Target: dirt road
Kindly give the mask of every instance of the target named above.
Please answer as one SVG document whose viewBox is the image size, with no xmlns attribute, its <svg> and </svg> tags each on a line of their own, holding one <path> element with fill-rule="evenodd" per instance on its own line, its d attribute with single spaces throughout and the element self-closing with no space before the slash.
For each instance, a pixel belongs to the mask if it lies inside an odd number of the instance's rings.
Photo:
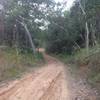
<svg viewBox="0 0 100 100">
<path fill-rule="evenodd" d="M 25 76 L 22 79 L 18 80 L 8 83 L 9 84 L 0 88 L 0 100 L 70 100 L 68 96 L 67 82 L 64 80 L 66 80 L 65 78 L 67 77 L 65 77 L 63 64 L 59 63 L 61 62 L 58 62 L 54 59 L 48 56 L 45 56 L 45 60 L 46 58 L 48 63 L 45 66 L 38 70 L 37 70 L 34 72 Z"/>
<path fill-rule="evenodd" d="M 62 63 L 54 58 L 47 55 L 44 55 L 45 59 L 47 60 L 47 64 L 41 68 L 37 69 L 35 69 L 35 71 L 30 73 L 26 75 L 22 78 L 18 80 L 18 79 L 5 85 L 5 84 L 0 87 L 0 100 L 100 100 L 99 96 L 100 96 L 97 91 L 89 86 L 83 78 L 79 76 L 79 78 L 77 77 L 72 77 L 72 75 L 70 72 L 69 66 L 68 68 L 66 65 L 66 69 L 63 63 Z"/>
</svg>

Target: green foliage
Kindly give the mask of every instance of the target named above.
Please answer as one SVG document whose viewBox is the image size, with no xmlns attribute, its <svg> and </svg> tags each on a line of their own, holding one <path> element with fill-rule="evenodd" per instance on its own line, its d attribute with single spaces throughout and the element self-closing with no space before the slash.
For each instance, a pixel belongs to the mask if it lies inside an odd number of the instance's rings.
<svg viewBox="0 0 100 100">
<path fill-rule="evenodd" d="M 73 34 L 70 29 L 71 23 L 69 21 L 69 15 L 66 17 L 61 16 L 53 17 L 53 18 L 51 22 L 48 27 L 47 42 L 47 51 L 53 53 L 51 52 L 56 53 L 67 52 L 71 53 L 71 52 L 73 49 L 74 40 L 73 42 L 74 39 L 76 34 L 73 35 Z"/>
<path fill-rule="evenodd" d="M 17 78 L 19 77 L 24 73 L 28 71 L 33 70 L 33 68 L 35 68 L 39 66 L 44 62 L 43 55 L 40 53 L 37 54 L 33 56 L 33 54 L 31 53 L 21 53 L 20 51 L 18 55 L 15 49 L 7 48 L 6 50 L 2 51 L 0 51 L 0 66 L 1 64 L 0 69 L 0 81 L 3 81 L 8 79 Z"/>
<path fill-rule="evenodd" d="M 85 70 L 86 68 L 86 71 L 84 73 L 86 76 L 87 81 L 93 86 L 94 86 L 98 89 L 100 90 L 100 59 L 99 61 L 100 57 L 100 46 L 97 46 L 93 47 L 89 49 L 89 52 L 86 56 L 86 49 L 83 49 L 72 57 L 75 59 L 72 59 L 76 61 L 74 61 L 75 63 L 74 64 L 79 67 L 78 68 L 77 70 L 81 69 L 82 66 Z"/>
<path fill-rule="evenodd" d="M 27 26 L 30 33 L 32 37 L 33 43 L 34 41 L 37 48 L 38 46 L 42 45 L 43 33 L 42 35 L 43 31 L 39 28 L 42 26 L 43 27 L 45 23 L 44 21 L 47 20 L 47 14 L 46 16 L 47 12 L 49 15 L 49 11 L 55 4 L 56 3 L 52 0 L 32 0 L 34 1 L 30 0 L 8 0 L 6 1 L 5 1 L 3 5 L 4 9 L 3 18 L 4 16 L 5 23 L 4 21 L 5 25 L 4 32 L 5 30 L 3 37 L 4 37 L 4 41 L 6 45 L 15 46 L 15 45 L 19 48 L 23 49 L 27 48 L 31 48 L 29 41 L 29 39 L 27 35 L 25 35 L 25 31 L 26 32 L 22 25 L 18 22 L 24 22 Z M 44 8 L 46 7 L 47 9 Z"/>
<path fill-rule="evenodd" d="M 100 1 L 98 0 L 97 1 L 91 0 L 80 0 L 80 2 L 82 6 L 86 13 L 85 17 L 82 12 L 82 10 L 79 5 L 79 2 L 77 1 L 75 1 L 75 3 L 72 8 L 71 8 L 69 12 L 67 11 L 66 11 L 60 15 L 55 12 L 56 14 L 55 16 L 51 16 L 51 18 L 50 23 L 48 27 L 47 42 L 47 51 L 53 53 L 63 53 L 68 52 L 66 53 L 72 54 L 74 50 L 75 51 L 76 51 L 82 48 L 85 48 L 86 46 L 86 29 L 85 25 L 86 21 L 87 21 L 89 29 L 89 46 L 92 47 L 98 44 L 100 39 L 100 35 L 99 33 L 100 31 L 98 25 L 99 27 L 100 21 L 99 15 L 100 5 Z M 62 11 L 60 10 L 56 10 L 60 12 Z"/>
<path fill-rule="evenodd" d="M 80 48 L 78 47 L 85 47 L 85 32 L 84 34 L 85 30 L 85 23 L 84 18 L 77 2 L 76 2 L 74 6 L 72 7 L 70 12 L 64 12 L 64 16 L 62 15 L 57 15 L 54 17 L 53 15 L 52 20 L 51 22 L 50 20 L 50 23 L 48 27 L 47 42 L 48 40 L 47 45 L 47 50 L 48 52 L 59 53 L 63 53 L 68 52 L 66 53 L 72 54 L 72 52 L 78 49 Z"/>
<path fill-rule="evenodd" d="M 100 57 L 100 46 L 94 46 L 96 47 L 89 48 L 89 52 L 87 55 L 86 49 L 82 49 L 76 53 L 72 54 L 74 55 L 62 54 L 56 55 L 57 59 L 58 58 L 66 64 L 67 64 L 67 65 L 69 68 L 72 75 L 75 76 L 79 75 L 79 72 L 81 72 L 80 75 L 83 75 L 86 79 L 89 84 L 92 84 L 90 85 L 98 89 L 99 91 L 100 89 L 100 59 L 99 61 Z"/>
</svg>

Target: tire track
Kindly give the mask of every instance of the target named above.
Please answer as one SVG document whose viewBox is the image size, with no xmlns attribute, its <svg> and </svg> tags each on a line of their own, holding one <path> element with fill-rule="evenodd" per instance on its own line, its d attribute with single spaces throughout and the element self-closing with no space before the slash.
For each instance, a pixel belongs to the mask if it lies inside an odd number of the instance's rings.
<svg viewBox="0 0 100 100">
<path fill-rule="evenodd" d="M 51 100 L 50 97 L 51 99 L 50 95 L 51 97 L 52 95 L 52 100 L 66 100 L 67 99 L 59 99 L 63 97 L 60 97 L 62 93 L 61 94 L 62 90 L 62 84 L 63 80 L 62 82 L 63 77 L 62 79 L 63 74 L 62 73 L 62 69 L 59 67 L 54 67 L 58 65 L 52 64 L 51 65 L 47 65 L 47 67 L 41 69 L 41 71 L 35 72 L 38 74 L 32 75 L 34 74 L 27 76 L 27 77 L 23 79 L 18 81 L 16 84 L 12 85 L 12 87 L 9 87 L 8 90 L 1 92 L 0 93 L 0 100 Z M 36 78 L 33 78 L 34 77 Z"/>
<path fill-rule="evenodd" d="M 50 57 L 47 55 L 45 55 L 45 56 L 48 61 L 48 63 L 44 67 L 40 69 L 35 71 L 34 73 L 29 73 L 31 74 L 27 75 L 23 78 L 19 80 L 17 80 L 13 82 L 9 83 L 9 85 L 5 87 L 0 88 L 0 100 L 71 100 L 69 99 L 68 98 L 68 94 L 67 94 L 68 92 L 66 86 L 67 85 L 66 80 L 64 77 L 64 71 L 63 64 L 60 64 L 62 63 L 56 61 L 54 58 Z"/>
</svg>

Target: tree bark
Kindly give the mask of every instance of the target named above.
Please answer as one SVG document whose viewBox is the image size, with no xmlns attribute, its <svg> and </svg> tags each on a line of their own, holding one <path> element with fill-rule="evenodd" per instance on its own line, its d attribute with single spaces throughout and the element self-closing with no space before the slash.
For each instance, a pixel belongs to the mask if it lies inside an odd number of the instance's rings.
<svg viewBox="0 0 100 100">
<path fill-rule="evenodd" d="M 91 36 L 92 46 L 98 45 L 97 44 L 95 33 L 95 30 L 92 24 L 91 25 Z"/>
<path fill-rule="evenodd" d="M 89 50 L 89 30 L 87 20 L 86 22 L 86 34 L 87 32 L 86 37 L 86 44 L 87 54 Z"/>
<path fill-rule="evenodd" d="M 86 35 L 86 44 L 87 54 L 89 51 L 89 32 L 90 34 L 88 24 L 87 19 L 85 23 Z M 86 13 L 80 1 L 81 0 L 78 0 L 81 11 L 82 9 L 83 16 L 84 14 L 85 20 L 87 18 Z"/>
<path fill-rule="evenodd" d="M 30 42 L 32 49 L 34 55 L 36 53 L 36 49 L 34 43 L 32 39 L 32 37 L 28 29 L 26 24 L 24 22 L 20 22 L 18 21 L 24 28 L 26 32 L 27 37 L 28 35 L 29 41 Z"/>
</svg>

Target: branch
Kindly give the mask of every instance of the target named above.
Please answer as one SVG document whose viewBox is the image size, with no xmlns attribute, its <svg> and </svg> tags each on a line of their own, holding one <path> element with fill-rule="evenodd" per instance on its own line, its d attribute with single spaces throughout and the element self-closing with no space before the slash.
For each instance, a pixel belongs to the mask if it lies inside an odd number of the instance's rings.
<svg viewBox="0 0 100 100">
<path fill-rule="evenodd" d="M 33 43 L 32 37 L 28 29 L 26 24 L 23 22 L 18 21 L 20 20 L 16 20 L 17 22 L 21 24 L 24 28 L 29 39 L 29 41 L 31 45 L 33 52 L 34 55 L 36 53 L 35 46 L 34 41 Z"/>
<path fill-rule="evenodd" d="M 81 0 L 78 0 L 79 4 L 80 7 L 84 15 L 86 15 L 86 13 L 80 1 Z"/>
<path fill-rule="evenodd" d="M 16 21 L 22 25 L 23 27 L 24 25 L 24 23 L 16 19 Z"/>
</svg>

